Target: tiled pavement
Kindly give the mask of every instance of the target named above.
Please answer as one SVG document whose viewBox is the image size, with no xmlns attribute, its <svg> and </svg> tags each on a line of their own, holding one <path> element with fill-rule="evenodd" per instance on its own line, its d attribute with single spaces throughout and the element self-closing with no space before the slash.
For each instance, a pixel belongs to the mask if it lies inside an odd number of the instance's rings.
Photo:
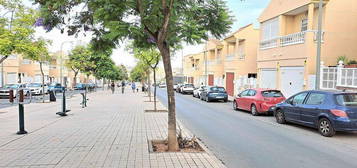
<svg viewBox="0 0 357 168">
<path fill-rule="evenodd" d="M 89 108 L 81 109 L 79 105 L 80 100 L 79 96 L 73 98 L 68 102 L 69 106 L 72 110 L 67 117 L 62 118 L 53 114 L 60 108 L 59 103 L 33 104 L 25 106 L 26 120 L 26 130 L 30 132 L 28 135 L 22 136 L 13 134 L 17 131 L 17 111 L 16 107 L 12 107 L 4 109 L 7 113 L 0 113 L 0 167 L 64 167 L 68 168 L 73 167 L 89 168 L 104 167 L 125 167 L 129 168 L 134 167 L 188 167 L 192 168 L 201 167 L 225 167 L 215 156 L 206 149 L 207 152 L 199 153 L 149 153 L 147 140 L 156 139 L 165 139 L 167 134 L 167 113 L 144 113 L 144 109 L 153 109 L 152 103 L 146 102 L 149 99 L 141 93 L 110 94 L 108 90 L 90 94 Z M 191 136 L 188 130 L 184 129 L 184 136 Z M 164 108 L 160 103 L 159 108 Z"/>
</svg>

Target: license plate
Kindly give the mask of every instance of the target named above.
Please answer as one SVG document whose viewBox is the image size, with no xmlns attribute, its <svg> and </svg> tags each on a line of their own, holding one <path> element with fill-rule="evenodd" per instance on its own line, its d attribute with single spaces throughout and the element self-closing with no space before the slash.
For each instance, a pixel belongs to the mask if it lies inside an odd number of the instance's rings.
<svg viewBox="0 0 357 168">
<path fill-rule="evenodd" d="M 224 97 L 218 96 L 215 98 L 222 98 Z"/>
</svg>

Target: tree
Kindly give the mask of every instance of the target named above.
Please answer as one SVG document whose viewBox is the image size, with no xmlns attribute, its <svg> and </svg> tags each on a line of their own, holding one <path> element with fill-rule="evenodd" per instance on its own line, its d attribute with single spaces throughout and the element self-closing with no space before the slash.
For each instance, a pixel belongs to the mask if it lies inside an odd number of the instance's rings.
<svg viewBox="0 0 357 168">
<path fill-rule="evenodd" d="M 156 77 L 156 69 L 160 61 L 161 56 L 159 52 L 155 49 L 152 48 L 148 49 L 144 49 L 134 48 L 133 50 L 134 56 L 140 60 L 146 65 L 153 71 L 154 89 L 154 111 L 157 111 L 156 100 L 156 82 L 157 84 Z M 150 73 L 148 73 L 149 89 L 149 96 L 151 100 L 151 91 Z"/>
<path fill-rule="evenodd" d="M 27 52 L 27 55 L 25 55 L 25 58 L 38 62 L 40 66 L 41 77 L 42 81 L 42 98 L 43 104 L 45 100 L 44 97 L 46 92 L 45 91 L 45 86 L 44 88 L 45 82 L 44 77 L 43 64 L 48 63 L 50 62 L 52 58 L 48 51 L 47 44 L 51 42 L 49 41 L 41 38 L 36 41 L 31 44 L 33 45 L 24 46 L 24 48 Z"/>
<path fill-rule="evenodd" d="M 148 70 L 148 66 L 147 66 L 141 62 L 138 62 L 135 67 L 134 67 L 130 73 L 130 79 L 133 81 L 138 81 L 142 82 L 147 79 L 148 76 L 147 75 L 146 71 Z"/>
<path fill-rule="evenodd" d="M 77 81 L 76 81 L 78 73 L 81 71 L 79 70 L 84 70 L 89 69 L 88 66 L 90 67 L 94 66 L 93 65 L 90 60 L 91 53 L 89 49 L 87 47 L 83 46 L 76 46 L 71 52 L 68 57 L 69 57 L 69 59 L 67 63 L 66 62 L 67 67 L 71 69 L 74 73 L 73 83 L 73 87 L 76 85 Z"/>
<path fill-rule="evenodd" d="M 173 87 L 173 80 L 170 49 L 178 47 L 182 41 L 192 44 L 199 43 L 207 39 L 209 35 L 219 38 L 228 32 L 232 23 L 232 19 L 223 0 L 123 0 L 110 1 L 106 0 L 69 0 L 65 1 L 51 0 L 35 0 L 40 6 L 45 25 L 52 28 L 57 27 L 61 29 L 68 28 L 67 34 L 72 35 L 80 33 L 84 31 L 92 31 L 94 36 L 92 43 L 96 50 L 105 50 L 115 48 L 120 41 L 127 39 L 133 39 L 135 47 L 147 47 L 156 46 L 160 51 L 164 65 L 166 79 L 168 100 L 168 151 L 174 151 L 178 150 L 176 131 L 175 97 Z M 75 6 L 81 6 L 83 10 L 72 17 L 68 19 Z"/>
<path fill-rule="evenodd" d="M 5 12 L 0 15 L 0 54 L 3 56 L 0 60 L 0 64 L 8 58 L 12 54 L 21 54 L 25 56 L 31 54 L 32 51 L 26 46 L 34 45 L 34 37 L 33 37 L 35 30 L 35 24 L 38 14 L 33 9 L 27 8 L 18 0 L 0 0 L 0 11 Z"/>
</svg>

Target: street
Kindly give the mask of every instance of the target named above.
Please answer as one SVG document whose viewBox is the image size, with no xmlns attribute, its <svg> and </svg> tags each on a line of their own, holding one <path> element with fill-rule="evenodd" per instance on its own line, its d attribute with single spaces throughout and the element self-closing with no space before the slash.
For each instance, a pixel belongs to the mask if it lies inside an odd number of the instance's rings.
<svg viewBox="0 0 357 168">
<path fill-rule="evenodd" d="M 232 108 L 232 103 L 213 102 L 207 103 L 189 95 L 183 95 L 176 93 L 176 111 L 178 119 L 194 134 L 203 141 L 206 146 L 220 159 L 225 163 L 227 167 L 242 167 L 259 168 L 263 167 L 282 168 L 288 167 L 292 168 L 311 167 L 315 168 L 338 167 L 350 168 L 357 167 L 357 140 L 357 133 L 338 133 L 332 138 L 321 137 L 317 130 L 292 124 L 282 125 L 276 124 L 274 116 L 260 116 L 254 117 L 249 112 L 235 111 Z M 166 89 L 158 89 L 157 95 L 160 101 L 167 106 Z"/>
</svg>

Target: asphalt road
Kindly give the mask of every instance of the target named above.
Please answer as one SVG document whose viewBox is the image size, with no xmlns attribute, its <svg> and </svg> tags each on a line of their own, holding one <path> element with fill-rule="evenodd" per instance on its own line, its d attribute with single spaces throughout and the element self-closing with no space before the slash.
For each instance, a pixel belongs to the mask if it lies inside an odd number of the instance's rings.
<svg viewBox="0 0 357 168">
<path fill-rule="evenodd" d="M 193 133 L 220 159 L 225 163 L 227 167 L 236 168 L 305 168 L 334 168 L 338 167 L 345 168 L 357 168 L 357 133 L 337 133 L 334 137 L 330 138 L 323 137 L 314 129 L 304 127 L 292 124 L 278 125 L 273 116 L 252 116 L 249 112 L 239 111 L 233 111 L 231 102 L 226 103 L 218 102 L 207 103 L 200 100 L 189 95 L 176 94 L 176 109 L 178 119 Z M 166 89 L 158 89 L 158 99 L 167 106 Z"/>
</svg>

